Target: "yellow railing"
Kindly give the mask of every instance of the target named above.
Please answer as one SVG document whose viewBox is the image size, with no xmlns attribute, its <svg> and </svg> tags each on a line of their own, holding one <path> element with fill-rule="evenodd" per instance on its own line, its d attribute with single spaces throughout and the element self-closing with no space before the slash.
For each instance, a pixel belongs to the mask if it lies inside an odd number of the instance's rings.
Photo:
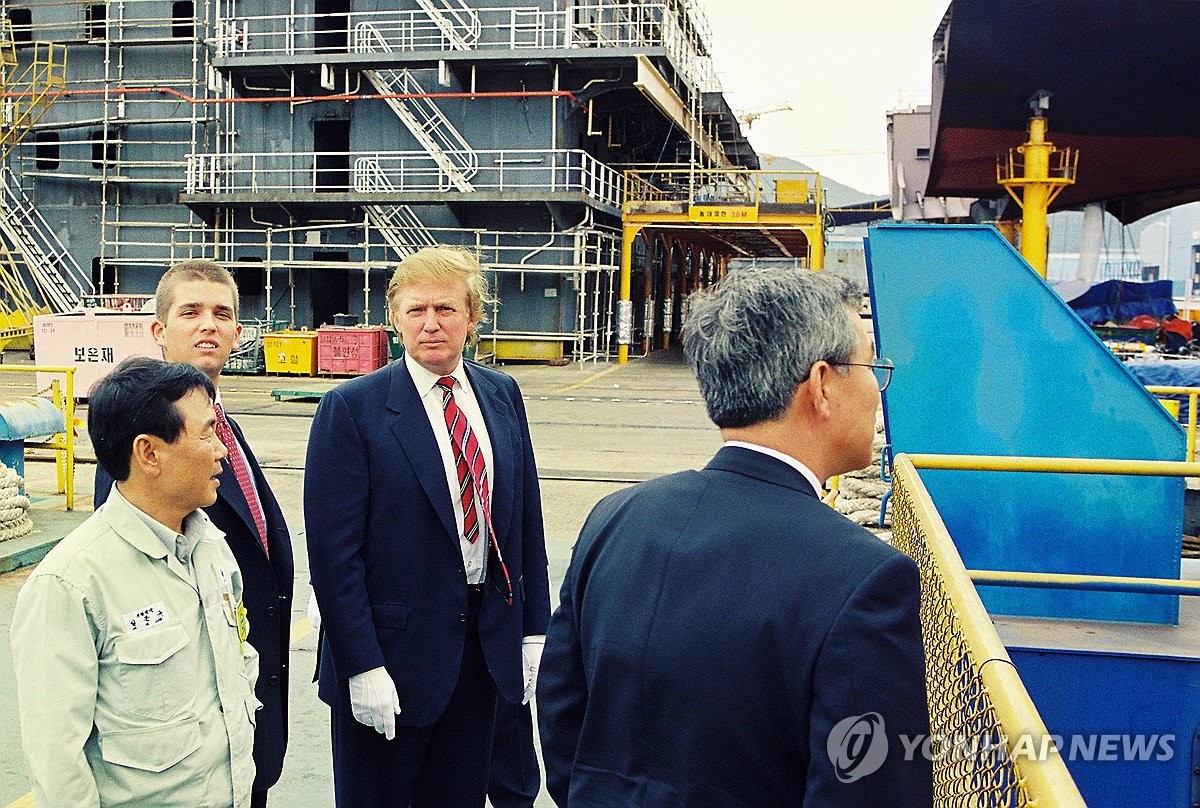
<svg viewBox="0 0 1200 808">
<path fill-rule="evenodd" d="M 74 380 L 75 368 L 63 366 L 18 366 L 0 365 L 0 372 L 37 373 L 62 374 L 65 378 L 64 384 L 60 385 L 58 378 L 52 381 L 50 389 L 56 407 L 64 414 L 64 432 L 56 434 L 46 445 L 55 451 L 58 493 L 65 493 L 66 510 L 74 510 L 74 500 L 75 446 L 74 442 L 75 410 Z"/>
<path fill-rule="evenodd" d="M 898 455 L 894 461 L 893 542 L 919 564 L 922 584 L 921 618 L 925 650 L 933 748 L 935 806 L 970 806 L 983 805 L 1072 807 L 1085 805 L 1077 788 L 993 626 L 940 517 L 908 456 Z"/>
<path fill-rule="evenodd" d="M 771 171 L 725 168 L 682 168 L 678 169 L 641 169 L 625 171 L 625 202 L 636 202 L 674 200 L 696 205 L 738 205 L 756 207 L 761 203 L 782 202 L 813 205 L 815 210 L 820 211 L 824 205 L 820 173 L 812 171 Z"/>
<path fill-rule="evenodd" d="M 1194 462 L 1196 453 L 1197 409 L 1197 400 L 1200 395 L 1200 388 L 1194 387 L 1160 386 L 1146 386 L 1147 391 L 1156 396 L 1167 395 L 1186 395 L 1188 399 L 1187 444 L 1186 462 Z"/>
</svg>

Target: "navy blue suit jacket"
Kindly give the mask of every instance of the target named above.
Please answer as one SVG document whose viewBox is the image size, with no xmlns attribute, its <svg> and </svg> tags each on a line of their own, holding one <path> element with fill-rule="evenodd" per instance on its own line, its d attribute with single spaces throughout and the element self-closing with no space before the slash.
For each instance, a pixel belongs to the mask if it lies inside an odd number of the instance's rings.
<svg viewBox="0 0 1200 808">
<path fill-rule="evenodd" d="M 450 491 L 434 434 L 405 362 L 399 360 L 378 371 L 344 383 L 322 397 L 310 433 L 305 475 L 305 514 L 311 577 L 320 608 L 324 638 L 319 670 L 319 696 L 336 709 L 349 710 L 347 680 L 352 676 L 385 665 L 396 685 L 402 710 L 396 721 L 401 726 L 429 726 L 442 715 L 455 688 L 464 650 L 468 593 Z M 523 695 L 522 637 L 545 633 L 549 617 L 548 577 L 538 481 L 523 403 L 517 385 L 509 376 L 468 360 L 464 365 L 488 430 L 495 468 L 489 469 L 493 525 L 515 592 L 512 606 L 505 601 L 503 575 L 490 551 L 478 626 L 486 663 L 502 697 L 518 703 Z"/>
<path fill-rule="evenodd" d="M 280 507 L 238 424 L 227 416 L 254 478 L 264 512 L 268 535 L 269 558 L 263 549 L 249 506 L 228 460 L 223 459 L 217 501 L 204 510 L 215 526 L 223 532 L 242 573 L 245 603 L 250 629 L 248 640 L 260 655 L 260 670 L 255 692 L 263 707 L 257 712 L 253 753 L 256 769 L 253 791 L 264 791 L 276 783 L 281 773 L 287 743 L 288 661 L 294 570 L 290 535 Z M 97 466 L 93 500 L 97 508 L 108 498 L 113 480 L 102 467 Z"/>
<path fill-rule="evenodd" d="M 899 735 L 924 736 L 929 732 L 922 644 L 918 618 L 919 580 L 915 563 L 822 503 L 800 472 L 778 460 L 745 448 L 723 447 L 703 471 L 682 472 L 621 491 L 598 503 L 580 533 L 549 630 L 538 683 L 538 717 L 549 792 L 559 806 L 609 808 L 629 806 L 929 806 L 932 799 L 931 764 L 920 757 L 905 763 Z M 888 746 L 885 760 L 864 756 L 861 763 L 879 770 L 844 783 L 826 747 L 832 731 L 843 719 L 871 713 L 882 715 Z M 842 761 L 842 778 L 855 776 L 852 755 Z"/>
</svg>

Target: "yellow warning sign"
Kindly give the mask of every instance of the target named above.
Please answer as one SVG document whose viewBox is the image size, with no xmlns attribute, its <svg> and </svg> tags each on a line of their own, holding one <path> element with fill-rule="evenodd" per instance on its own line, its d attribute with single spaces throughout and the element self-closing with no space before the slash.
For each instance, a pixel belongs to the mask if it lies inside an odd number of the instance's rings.
<svg viewBox="0 0 1200 808">
<path fill-rule="evenodd" d="M 688 212 L 689 220 L 695 222 L 727 223 L 748 222 L 756 222 L 758 215 L 758 209 L 754 206 L 734 206 L 692 205 Z"/>
</svg>

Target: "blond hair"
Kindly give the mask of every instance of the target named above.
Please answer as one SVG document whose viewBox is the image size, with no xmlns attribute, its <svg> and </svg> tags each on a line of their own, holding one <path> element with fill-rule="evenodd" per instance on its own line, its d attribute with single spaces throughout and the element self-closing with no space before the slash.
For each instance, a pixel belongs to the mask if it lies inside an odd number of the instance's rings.
<svg viewBox="0 0 1200 808">
<path fill-rule="evenodd" d="M 486 306 L 496 303 L 491 294 L 478 257 L 473 253 L 461 248 L 440 246 L 423 248 L 404 258 L 398 265 L 387 287 L 388 310 L 395 314 L 394 309 L 402 289 L 415 283 L 432 282 L 465 282 L 467 289 L 467 301 L 471 319 L 478 323 L 487 322 Z"/>
</svg>

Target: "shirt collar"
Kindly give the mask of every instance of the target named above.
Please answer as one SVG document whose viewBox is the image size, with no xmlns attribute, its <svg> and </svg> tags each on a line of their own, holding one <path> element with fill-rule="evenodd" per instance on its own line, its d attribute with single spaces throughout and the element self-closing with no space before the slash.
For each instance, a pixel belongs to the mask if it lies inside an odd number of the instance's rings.
<svg viewBox="0 0 1200 808">
<path fill-rule="evenodd" d="M 436 386 L 437 382 L 442 376 L 434 373 L 423 367 L 406 352 L 404 356 L 405 364 L 413 381 L 419 396 L 423 398 Z M 460 386 L 466 387 L 466 378 L 464 365 L 460 358 L 454 370 L 447 375 L 452 376 Z"/>
<path fill-rule="evenodd" d="M 184 533 L 178 533 L 150 516 L 129 502 L 120 492 L 115 483 L 111 489 L 110 498 L 115 498 L 135 514 L 160 541 L 169 553 L 175 556 L 182 562 L 189 560 L 197 543 L 207 535 L 209 523 L 207 515 L 199 509 L 185 516 L 182 523 Z"/>
<path fill-rule="evenodd" d="M 765 446 L 736 440 L 729 440 L 724 442 L 724 446 L 738 447 L 747 449 L 761 453 L 779 460 L 799 471 L 812 486 L 817 496 L 821 496 L 825 487 L 812 470 L 795 458 L 791 456 Z"/>
</svg>

